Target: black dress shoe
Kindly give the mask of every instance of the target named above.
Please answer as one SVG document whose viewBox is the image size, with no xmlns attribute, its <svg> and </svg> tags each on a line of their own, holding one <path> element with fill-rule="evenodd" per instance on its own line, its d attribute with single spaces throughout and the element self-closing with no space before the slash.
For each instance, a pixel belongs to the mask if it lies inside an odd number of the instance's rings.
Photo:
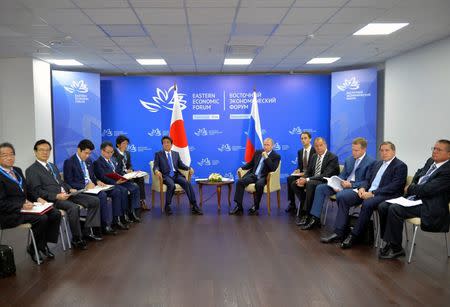
<svg viewBox="0 0 450 307">
<path fill-rule="evenodd" d="M 40 250 L 39 250 L 46 258 L 50 259 L 54 259 L 55 257 L 56 256 L 52 253 L 47 245 L 46 245 Z"/>
<path fill-rule="evenodd" d="M 87 245 L 86 241 L 80 239 L 76 240 L 77 239 L 73 240 L 72 241 L 71 243 L 72 245 L 75 249 L 83 250 L 87 250 Z"/>
<path fill-rule="evenodd" d="M 301 217 L 296 223 L 297 226 L 302 226 L 307 224 L 308 222 L 308 217 L 309 216 L 305 215 Z"/>
<path fill-rule="evenodd" d="M 115 230 L 110 226 L 105 226 L 104 228 L 103 226 L 102 232 L 103 234 L 108 235 L 117 235 L 117 231 Z"/>
<path fill-rule="evenodd" d="M 320 241 L 325 244 L 332 243 L 340 241 L 342 241 L 342 237 L 335 233 L 332 233 L 332 234 L 326 237 L 322 237 Z"/>
<path fill-rule="evenodd" d="M 255 206 L 252 207 L 248 210 L 248 214 L 251 215 L 258 215 L 259 213 L 259 208 L 258 208 Z"/>
<path fill-rule="evenodd" d="M 192 208 L 191 212 L 193 213 L 191 214 L 199 215 L 203 215 L 203 213 L 201 209 L 196 205 L 193 205 Z"/>
<path fill-rule="evenodd" d="M 37 256 L 36 254 L 33 246 L 31 245 L 30 244 L 27 248 L 27 251 L 31 258 L 33 262 L 38 263 L 38 259 L 40 264 L 41 263 L 44 261 L 38 250 Z"/>
<path fill-rule="evenodd" d="M 91 234 L 84 235 L 83 238 L 88 241 L 101 241 L 104 239 L 101 237 L 96 235 L 91 233 Z"/>
<path fill-rule="evenodd" d="M 141 220 L 136 213 L 135 210 L 132 210 L 131 215 L 130 215 L 133 222 L 138 223 L 142 222 L 141 221 Z"/>
<path fill-rule="evenodd" d="M 351 234 L 349 234 L 343 242 L 342 242 L 340 247 L 343 249 L 349 249 L 355 244 L 356 240 L 355 236 Z"/>
<path fill-rule="evenodd" d="M 287 208 L 285 210 L 286 213 L 294 213 L 298 210 L 296 210 L 296 206 L 294 205 L 289 204 Z"/>
<path fill-rule="evenodd" d="M 168 215 L 168 216 L 173 214 L 171 207 L 168 205 L 166 205 L 164 210 L 166 215 Z"/>
<path fill-rule="evenodd" d="M 388 251 L 383 254 L 380 253 L 379 258 L 382 259 L 395 259 L 402 256 L 405 256 L 405 250 L 402 248 L 396 250 L 391 247 L 390 247 Z"/>
<path fill-rule="evenodd" d="M 242 206 L 236 205 L 230 212 L 229 210 L 229 215 L 241 215 L 243 214 L 243 210 Z"/>
<path fill-rule="evenodd" d="M 310 230 L 316 228 L 320 228 L 321 224 L 320 225 L 320 220 L 316 217 L 312 216 L 309 220 L 307 224 L 300 226 L 300 229 L 303 230 Z"/>
<path fill-rule="evenodd" d="M 379 256 L 387 254 L 388 252 L 391 248 L 391 244 L 389 243 L 387 243 L 384 247 L 379 250 Z"/>
<path fill-rule="evenodd" d="M 120 221 L 117 221 L 114 225 L 114 227 L 120 230 L 129 230 L 129 226 L 124 224 Z"/>
<path fill-rule="evenodd" d="M 127 214 L 124 214 L 122 218 L 122 222 L 128 224 L 134 223 L 133 222 Z"/>
</svg>

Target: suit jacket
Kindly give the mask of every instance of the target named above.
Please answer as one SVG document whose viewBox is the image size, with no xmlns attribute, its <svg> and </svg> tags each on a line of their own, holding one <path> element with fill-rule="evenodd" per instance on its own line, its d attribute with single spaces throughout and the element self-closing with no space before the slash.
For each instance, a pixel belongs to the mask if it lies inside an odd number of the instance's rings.
<svg viewBox="0 0 450 307">
<path fill-rule="evenodd" d="M 355 172 L 355 180 L 351 182 L 352 184 L 352 188 L 359 188 L 364 181 L 370 168 L 375 161 L 374 159 L 366 154 L 365 156 L 359 164 Z M 345 160 L 343 169 L 339 176 L 341 179 L 345 180 L 349 177 L 353 170 L 356 160 L 352 155 Z"/>
<path fill-rule="evenodd" d="M 119 169 L 120 167 L 117 162 L 113 157 L 109 160 L 113 163 L 114 167 L 114 170 L 111 166 L 105 159 L 102 155 L 93 163 L 94 165 L 94 173 L 96 178 L 106 184 L 112 185 L 116 185 L 116 181 L 106 176 L 106 174 L 115 172 L 119 174 Z"/>
<path fill-rule="evenodd" d="M 76 154 L 74 154 L 69 158 L 64 161 L 64 179 L 67 184 L 76 189 L 84 189 L 86 185 L 85 183 L 83 170 L 82 170 L 80 162 Z M 97 184 L 97 179 L 94 173 L 93 161 L 90 158 L 85 161 L 91 181 L 95 184 Z"/>
<path fill-rule="evenodd" d="M 132 168 L 130 152 L 129 151 L 125 151 L 124 153 L 125 157 L 118 152 L 117 147 L 114 151 L 113 157 L 115 158 L 119 166 L 119 169 L 116 171 L 121 175 L 122 175 L 126 173 L 126 170 L 131 170 Z M 126 160 L 125 158 L 126 156 Z"/>
<path fill-rule="evenodd" d="M 450 161 L 448 161 L 434 171 L 426 183 L 418 185 L 420 177 L 424 176 L 434 162 L 431 158 L 426 163 L 423 168 L 418 170 L 415 175 L 412 182 L 407 191 L 407 196 L 413 195 L 422 200 L 423 203 L 421 209 L 421 227 L 424 231 L 439 232 L 448 232 L 450 216 L 449 212 L 450 192 Z"/>
<path fill-rule="evenodd" d="M 395 157 L 386 169 L 381 178 L 379 185 L 377 189 L 373 191 L 374 195 L 386 197 L 386 199 L 391 198 L 395 198 L 401 196 L 403 193 L 406 181 L 407 173 L 407 167 L 405 163 Z M 368 172 L 365 181 L 361 185 L 362 188 L 369 190 L 375 178 L 378 171 L 382 165 L 384 161 L 377 161 L 372 164 L 370 171 Z"/>
<path fill-rule="evenodd" d="M 297 169 L 299 169 L 301 173 L 302 172 L 303 172 L 304 167 L 303 164 L 303 154 L 304 150 L 303 147 L 300 151 L 299 149 L 297 153 L 297 158 L 298 164 Z M 312 145 L 307 159 L 309 165 L 311 161 L 312 156 L 316 153 L 315 149 Z"/>
<path fill-rule="evenodd" d="M 16 176 L 22 178 L 22 185 L 23 191 L 20 187 L 19 184 L 14 181 L 0 172 L 0 228 L 10 228 L 18 226 L 20 224 L 19 220 L 21 215 L 20 211 L 27 198 L 27 184 L 24 176 L 21 169 L 15 166 L 14 169 Z"/>
<path fill-rule="evenodd" d="M 166 154 L 164 150 L 162 150 L 155 153 L 153 169 L 153 172 L 159 171 L 162 173 L 163 177 L 169 176 L 171 171 L 170 168 L 168 159 Z M 172 150 L 171 153 L 172 160 L 176 173 L 179 173 L 178 169 L 181 169 L 186 171 L 189 170 L 189 167 L 185 165 L 182 161 L 178 152 Z"/>
<path fill-rule="evenodd" d="M 67 193 L 72 188 L 62 180 L 59 169 L 54 164 L 49 162 L 51 169 L 52 167 L 53 174 L 48 171 L 46 167 L 45 167 L 36 160 L 33 164 L 26 169 L 27 185 L 28 190 L 34 198 L 32 199 L 36 199 L 40 197 L 50 202 L 55 202 L 57 194 L 61 193 L 61 186 Z"/>
<path fill-rule="evenodd" d="M 319 157 L 317 153 L 314 154 L 308 164 L 308 168 L 303 177 L 309 178 L 313 180 L 325 181 L 324 177 L 331 177 L 339 174 L 340 169 L 339 168 L 338 157 L 329 151 L 327 150 L 322 162 L 320 174 L 315 177 L 315 169 L 318 158 Z"/>
<path fill-rule="evenodd" d="M 262 178 L 267 177 L 267 176 L 269 172 L 273 172 L 277 169 L 281 159 L 280 155 L 274 150 L 272 150 L 267 159 L 264 159 L 263 164 L 263 166 L 260 174 Z M 263 150 L 257 150 L 254 154 L 251 161 L 250 161 L 243 166 L 242 165 L 242 169 L 247 170 L 251 170 L 251 173 L 255 174 L 257 168 L 262 157 L 262 154 Z"/>
</svg>

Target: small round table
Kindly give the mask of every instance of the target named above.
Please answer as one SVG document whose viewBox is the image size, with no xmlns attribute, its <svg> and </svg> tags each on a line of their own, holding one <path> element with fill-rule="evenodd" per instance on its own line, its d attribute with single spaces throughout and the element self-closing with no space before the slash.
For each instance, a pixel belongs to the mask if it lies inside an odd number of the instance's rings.
<svg viewBox="0 0 450 307">
<path fill-rule="evenodd" d="M 197 183 L 199 188 L 200 201 L 200 205 L 202 208 L 203 200 L 203 193 L 202 189 L 204 185 L 211 186 L 216 186 L 217 194 L 218 208 L 220 211 L 221 207 L 221 194 L 222 186 L 228 186 L 228 202 L 230 207 L 231 205 L 231 194 L 232 186 L 234 182 L 234 180 L 230 180 L 217 182 L 206 180 L 199 180 L 195 182 Z"/>
</svg>

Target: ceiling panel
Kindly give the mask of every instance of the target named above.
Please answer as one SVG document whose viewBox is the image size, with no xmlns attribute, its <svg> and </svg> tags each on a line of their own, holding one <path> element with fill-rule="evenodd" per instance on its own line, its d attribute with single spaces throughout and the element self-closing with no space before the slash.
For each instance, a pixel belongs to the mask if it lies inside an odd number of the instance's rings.
<svg viewBox="0 0 450 307">
<path fill-rule="evenodd" d="M 139 21 L 134 13 L 132 9 L 126 8 L 111 8 L 107 9 L 85 9 L 84 12 L 92 19 L 94 23 L 101 25 L 128 25 L 139 24 Z"/>
<path fill-rule="evenodd" d="M 144 8 L 137 10 L 137 14 L 143 24 L 154 25 L 171 25 L 173 24 L 178 25 L 186 25 L 186 18 L 184 9 L 172 8 L 162 9 L 164 8 Z"/>
</svg>

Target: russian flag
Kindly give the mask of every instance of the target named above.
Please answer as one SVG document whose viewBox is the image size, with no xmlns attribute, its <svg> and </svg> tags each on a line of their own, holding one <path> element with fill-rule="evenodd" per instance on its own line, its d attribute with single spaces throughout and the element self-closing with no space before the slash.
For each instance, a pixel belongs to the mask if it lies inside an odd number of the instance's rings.
<svg viewBox="0 0 450 307">
<path fill-rule="evenodd" d="M 256 95 L 256 91 L 254 89 L 253 93 L 253 97 L 250 117 L 249 120 L 249 124 L 247 132 L 246 146 L 245 153 L 245 161 L 250 162 L 256 149 L 259 149 L 263 147 L 263 142 L 261 128 L 257 99 Z"/>
<path fill-rule="evenodd" d="M 173 103 L 173 109 L 171 118 L 170 129 L 170 136 L 173 140 L 173 144 L 172 149 L 179 152 L 181 160 L 185 165 L 190 166 L 191 162 L 190 154 L 188 144 L 183 118 L 178 95 L 177 91 L 177 87 L 175 84 L 174 88 Z"/>
</svg>

